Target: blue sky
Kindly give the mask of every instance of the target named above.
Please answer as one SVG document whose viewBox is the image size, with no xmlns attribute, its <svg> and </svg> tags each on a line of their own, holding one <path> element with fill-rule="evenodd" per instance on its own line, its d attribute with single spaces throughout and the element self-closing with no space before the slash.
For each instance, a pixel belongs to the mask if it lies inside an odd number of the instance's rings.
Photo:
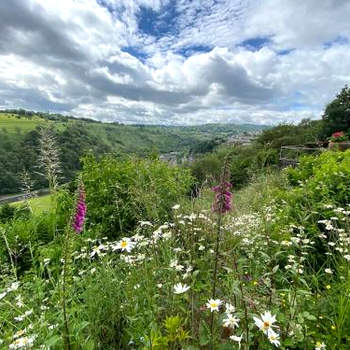
<svg viewBox="0 0 350 350">
<path fill-rule="evenodd" d="M 320 118 L 325 106 L 350 79 L 350 1 L 338 0 L 193 0 L 14 0 L 0 2 L 0 108 L 23 108 L 64 113 L 107 121 L 117 121 L 125 123 L 166 124 L 200 124 L 213 122 L 275 124 L 281 122 L 297 122 L 304 118 Z"/>
</svg>

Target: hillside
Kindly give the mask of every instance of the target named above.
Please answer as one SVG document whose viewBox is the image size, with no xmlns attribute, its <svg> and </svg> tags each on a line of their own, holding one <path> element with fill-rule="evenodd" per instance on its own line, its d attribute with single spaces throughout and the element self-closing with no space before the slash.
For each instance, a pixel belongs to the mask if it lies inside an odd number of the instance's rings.
<svg viewBox="0 0 350 350">
<path fill-rule="evenodd" d="M 113 153 L 120 156 L 133 155 L 145 156 L 154 152 L 162 154 L 176 151 L 180 158 L 186 155 L 210 151 L 217 145 L 224 142 L 231 136 L 246 132 L 254 132 L 265 129 L 267 127 L 255 125 L 212 124 L 197 126 L 190 126 L 126 125 L 115 123 L 104 123 L 86 119 L 80 119 L 54 114 L 39 113 L 17 110 L 0 112 L 0 147 L 2 151 L 0 155 L 0 195 L 21 192 L 20 174 L 25 168 L 30 174 L 34 181 L 34 188 L 41 188 L 47 186 L 46 181 L 38 174 L 39 136 L 39 131 L 42 126 L 50 127 L 57 142 L 63 170 L 62 182 L 66 182 L 74 177 L 76 171 L 80 169 L 80 158 L 85 154 L 90 152 L 99 156 L 105 153 Z"/>
</svg>

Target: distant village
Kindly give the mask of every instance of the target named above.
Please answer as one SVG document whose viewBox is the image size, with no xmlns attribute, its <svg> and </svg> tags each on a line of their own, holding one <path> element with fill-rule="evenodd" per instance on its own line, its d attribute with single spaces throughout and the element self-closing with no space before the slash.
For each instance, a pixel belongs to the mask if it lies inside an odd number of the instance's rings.
<svg viewBox="0 0 350 350">
<path fill-rule="evenodd" d="M 257 138 L 261 131 L 248 132 L 246 131 L 237 135 L 232 135 L 223 143 L 230 145 L 236 145 L 245 146 L 249 145 Z M 178 152 L 174 151 L 160 155 L 159 159 L 163 161 L 167 162 L 172 165 L 176 165 L 194 161 L 196 156 L 192 154 L 184 155 L 183 152 Z"/>
</svg>

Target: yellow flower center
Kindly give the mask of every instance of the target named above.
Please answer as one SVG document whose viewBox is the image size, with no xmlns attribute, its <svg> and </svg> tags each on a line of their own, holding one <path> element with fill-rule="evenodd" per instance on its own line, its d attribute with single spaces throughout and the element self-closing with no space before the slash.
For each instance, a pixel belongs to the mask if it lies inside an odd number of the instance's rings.
<svg viewBox="0 0 350 350">
<path fill-rule="evenodd" d="M 127 247 L 127 242 L 126 241 L 122 241 L 121 244 L 122 249 L 123 248 Z"/>
<path fill-rule="evenodd" d="M 217 303 L 213 303 L 215 302 L 211 303 L 211 307 L 213 308 L 217 307 Z"/>
<path fill-rule="evenodd" d="M 268 329 L 270 326 L 270 322 L 268 321 L 264 321 L 263 326 L 264 329 Z"/>
</svg>

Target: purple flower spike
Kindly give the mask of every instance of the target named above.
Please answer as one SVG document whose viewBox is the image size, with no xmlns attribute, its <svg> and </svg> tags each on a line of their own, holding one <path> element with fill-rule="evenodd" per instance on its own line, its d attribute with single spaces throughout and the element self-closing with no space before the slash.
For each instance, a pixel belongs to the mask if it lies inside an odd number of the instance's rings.
<svg viewBox="0 0 350 350">
<path fill-rule="evenodd" d="M 233 186 L 228 182 L 226 181 L 221 184 L 214 187 L 212 189 L 215 193 L 215 197 L 212 209 L 215 212 L 224 214 L 225 213 L 231 210 L 231 205 L 232 193 L 228 190 Z"/>
<path fill-rule="evenodd" d="M 79 200 L 78 198 L 76 209 L 72 226 L 75 232 L 78 234 L 82 232 L 85 220 L 86 213 L 87 209 L 85 201 L 85 194 L 84 187 L 81 183 L 79 190 Z"/>
</svg>

